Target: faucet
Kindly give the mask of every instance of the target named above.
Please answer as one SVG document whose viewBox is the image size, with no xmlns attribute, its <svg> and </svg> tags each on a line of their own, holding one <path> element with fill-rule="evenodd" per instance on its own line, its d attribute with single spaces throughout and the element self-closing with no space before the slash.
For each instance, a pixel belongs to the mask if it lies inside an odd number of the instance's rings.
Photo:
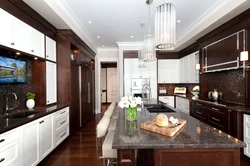
<svg viewBox="0 0 250 166">
<path fill-rule="evenodd" d="M 8 96 L 11 94 L 13 94 L 15 98 L 16 101 L 17 99 L 17 95 L 13 92 L 8 94 L 7 93 L 6 100 L 6 105 L 4 114 L 6 114 L 7 115 L 9 110 L 13 109 L 14 108 L 9 109 L 8 98 L 9 100 Z"/>
<path fill-rule="evenodd" d="M 150 101 L 151 93 L 151 88 L 149 84 L 144 84 L 142 88 L 142 97 L 143 101 L 144 99 L 149 99 Z M 145 97 L 145 93 L 147 95 L 146 98 Z M 149 93 L 146 92 L 149 91 Z"/>
</svg>

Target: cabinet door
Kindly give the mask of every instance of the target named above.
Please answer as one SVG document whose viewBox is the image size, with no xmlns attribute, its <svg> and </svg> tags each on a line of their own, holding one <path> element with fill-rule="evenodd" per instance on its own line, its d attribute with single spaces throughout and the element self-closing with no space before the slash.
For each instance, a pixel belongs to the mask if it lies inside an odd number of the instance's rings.
<svg viewBox="0 0 250 166">
<path fill-rule="evenodd" d="M 181 58 L 179 61 L 179 78 L 180 76 L 179 80 L 180 78 L 180 83 L 183 83 L 184 81 L 184 58 Z"/>
<path fill-rule="evenodd" d="M 39 124 L 37 120 L 32 122 L 31 122 L 23 126 L 23 165 L 26 166 L 34 166 L 38 164 L 39 160 Z"/>
<path fill-rule="evenodd" d="M 29 51 L 31 52 L 29 53 L 39 57 L 44 58 L 45 58 L 44 51 L 45 47 L 44 49 L 44 34 L 43 34 L 35 29 L 33 27 L 32 30 L 32 34 L 31 32 L 32 37 L 31 46 Z"/>
<path fill-rule="evenodd" d="M 40 153 L 40 160 L 41 160 L 47 156 L 53 149 L 53 116 L 47 116 L 39 120 L 39 133 L 40 149 L 39 147 Z"/>
<path fill-rule="evenodd" d="M 159 71 L 158 76 L 158 82 L 161 83 L 178 83 L 180 82 L 179 75 L 179 60 L 159 60 L 158 63 L 158 67 Z"/>
<path fill-rule="evenodd" d="M 55 41 L 50 38 L 46 36 L 46 59 L 56 62 L 56 41 Z"/>
<path fill-rule="evenodd" d="M 102 90 L 107 90 L 107 82 L 106 84 L 107 80 L 107 77 L 106 68 L 102 68 L 104 69 L 101 69 L 101 84 L 102 82 L 101 87 L 102 85 Z"/>
<path fill-rule="evenodd" d="M 31 43 L 33 42 L 31 34 L 32 34 L 32 28 L 28 25 L 20 20 L 16 18 L 14 18 L 13 21 L 13 36 L 14 48 L 21 51 L 29 53 L 31 52 L 30 47 Z"/>
<path fill-rule="evenodd" d="M 46 63 L 46 93 L 47 101 L 47 105 L 49 104 L 56 103 L 57 101 L 57 72 L 56 65 L 55 63 L 47 62 Z"/>
<path fill-rule="evenodd" d="M 187 56 L 188 58 L 188 71 L 187 69 L 188 73 L 188 80 L 187 78 L 188 83 L 194 83 L 195 81 L 195 72 L 196 74 L 195 69 L 195 54 L 194 53 Z"/>
<path fill-rule="evenodd" d="M 14 17 L 5 11 L 1 9 L 0 10 L 0 22 L 5 24 L 1 26 L 0 27 L 0 44 L 5 46 L 7 47 L 14 48 L 14 42 L 12 36 L 13 19 Z"/>
<path fill-rule="evenodd" d="M 183 82 L 181 83 L 188 83 L 188 79 L 189 75 L 187 74 L 189 74 L 188 69 L 188 65 L 189 61 L 188 60 L 188 56 L 185 56 L 183 59 Z"/>
</svg>

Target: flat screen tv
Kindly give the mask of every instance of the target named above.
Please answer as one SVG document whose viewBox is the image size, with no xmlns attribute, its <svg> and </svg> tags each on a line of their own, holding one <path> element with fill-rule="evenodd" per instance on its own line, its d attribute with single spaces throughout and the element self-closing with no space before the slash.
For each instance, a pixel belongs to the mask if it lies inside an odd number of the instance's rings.
<svg viewBox="0 0 250 166">
<path fill-rule="evenodd" d="M 27 81 L 27 71 L 26 64 L 27 62 L 23 60 L 11 58 L 3 56 L 0 56 L 0 84 L 17 83 L 26 83 Z"/>
</svg>

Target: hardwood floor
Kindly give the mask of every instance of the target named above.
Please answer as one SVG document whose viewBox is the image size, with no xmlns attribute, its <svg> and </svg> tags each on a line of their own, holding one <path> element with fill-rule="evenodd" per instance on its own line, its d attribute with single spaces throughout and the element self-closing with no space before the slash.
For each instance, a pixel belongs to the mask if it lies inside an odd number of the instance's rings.
<svg viewBox="0 0 250 166">
<path fill-rule="evenodd" d="M 48 156 L 38 165 L 40 166 L 99 166 L 103 165 L 103 161 L 101 159 L 97 159 L 96 146 L 96 126 L 100 119 L 102 115 L 98 114 L 87 123 L 85 127 L 75 134 L 71 136 L 67 139 L 61 144 Z M 250 166 L 250 159 L 246 157 L 244 157 L 241 161 L 241 166 Z"/>
</svg>

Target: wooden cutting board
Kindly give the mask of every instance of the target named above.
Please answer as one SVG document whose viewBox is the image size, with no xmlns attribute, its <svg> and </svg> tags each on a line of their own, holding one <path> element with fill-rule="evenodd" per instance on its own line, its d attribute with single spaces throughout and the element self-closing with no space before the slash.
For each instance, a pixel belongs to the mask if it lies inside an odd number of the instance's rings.
<svg viewBox="0 0 250 166">
<path fill-rule="evenodd" d="M 186 120 L 182 119 L 177 119 L 179 120 L 179 124 L 178 126 L 172 125 L 174 124 L 169 123 L 169 125 L 165 127 L 160 127 L 155 124 L 155 119 L 151 119 L 153 120 L 150 120 L 146 122 L 140 124 L 140 128 L 153 132 L 167 136 L 173 137 L 171 136 L 173 136 L 186 124 Z"/>
</svg>

